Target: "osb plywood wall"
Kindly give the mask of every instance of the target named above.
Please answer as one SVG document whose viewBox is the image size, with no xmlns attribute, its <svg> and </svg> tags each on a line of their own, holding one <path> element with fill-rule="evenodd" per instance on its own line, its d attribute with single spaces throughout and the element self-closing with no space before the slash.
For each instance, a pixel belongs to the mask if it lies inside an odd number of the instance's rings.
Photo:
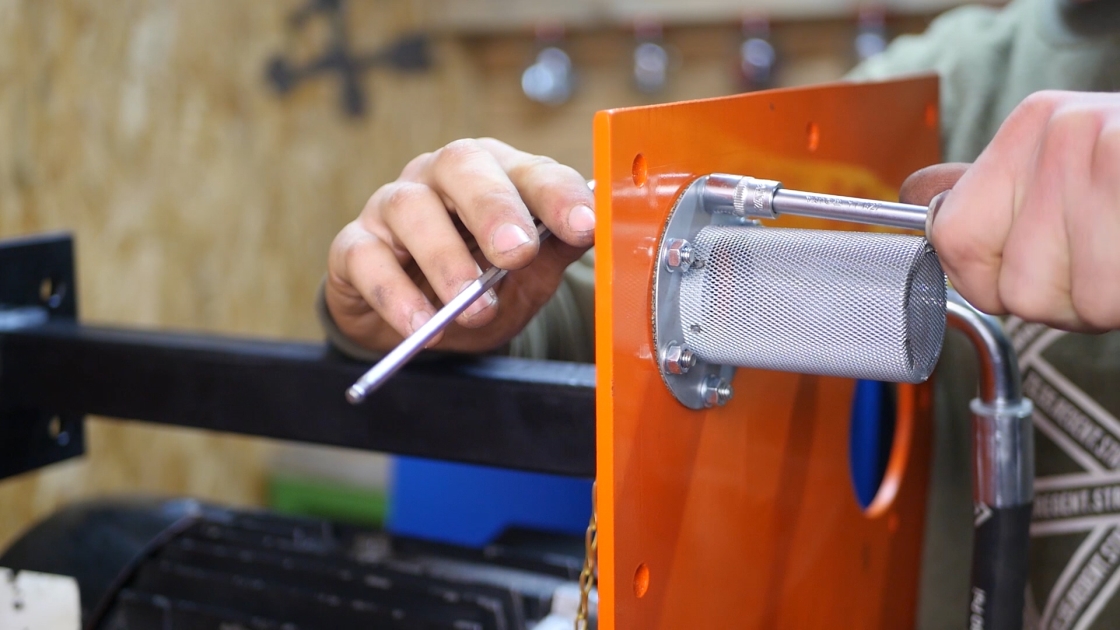
<svg viewBox="0 0 1120 630">
<path fill-rule="evenodd" d="M 0 238 L 62 228 L 77 236 L 80 312 L 85 321 L 314 339 L 320 335 L 310 306 L 334 232 L 354 216 L 377 186 L 392 179 L 410 157 L 462 136 L 492 135 L 590 172 L 590 118 L 597 109 L 648 102 L 629 87 L 629 34 L 605 31 L 573 35 L 570 50 L 580 73 L 580 89 L 574 101 L 557 109 L 531 104 L 519 92 L 519 75 L 534 50 L 528 34 L 460 38 L 444 33 L 437 42 L 434 69 L 418 76 L 375 70 L 365 77 L 371 112 L 356 121 L 339 114 L 337 81 L 330 77 L 300 85 L 293 95 L 279 100 L 263 80 L 265 62 L 278 51 L 306 57 L 322 49 L 327 30 L 319 23 L 293 33 L 285 19 L 299 2 L 226 2 L 222 0 L 136 0 L 115 2 L 7 0 L 0 2 Z M 183 494 L 235 504 L 260 504 L 266 468 L 277 446 L 274 442 L 92 418 L 86 458 L 0 482 L 0 547 L 34 520 L 78 498 L 124 492 Z M 734 26 L 668 30 L 668 41 L 680 51 L 680 64 L 662 101 L 730 93 Z M 847 21 L 779 25 L 774 35 L 789 60 L 781 82 L 792 84 L 834 79 L 850 66 L 851 25 Z M 415 25 L 409 0 L 352 2 L 348 22 L 354 49 L 372 49 Z M 921 29 L 921 19 L 894 25 L 905 30 Z"/>
</svg>

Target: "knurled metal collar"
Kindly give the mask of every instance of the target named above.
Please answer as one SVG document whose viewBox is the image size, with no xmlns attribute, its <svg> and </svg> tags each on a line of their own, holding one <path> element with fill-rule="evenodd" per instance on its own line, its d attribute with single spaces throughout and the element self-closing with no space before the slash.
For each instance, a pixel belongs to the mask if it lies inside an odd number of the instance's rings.
<svg viewBox="0 0 1120 630">
<path fill-rule="evenodd" d="M 750 177 L 742 177 L 736 187 L 734 201 L 735 215 L 741 217 L 767 218 L 772 219 L 778 217 L 773 208 L 774 197 L 781 186 L 780 182 Z"/>
</svg>

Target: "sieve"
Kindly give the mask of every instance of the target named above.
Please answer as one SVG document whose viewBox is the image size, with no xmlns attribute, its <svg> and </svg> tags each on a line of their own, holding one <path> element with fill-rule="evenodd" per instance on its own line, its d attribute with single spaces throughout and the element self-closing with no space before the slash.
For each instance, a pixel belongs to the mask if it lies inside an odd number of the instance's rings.
<svg viewBox="0 0 1120 630">
<path fill-rule="evenodd" d="M 757 219 L 794 214 L 924 230 L 928 212 L 921 206 L 785 190 L 777 181 L 718 174 L 699 178 L 679 196 L 663 232 L 660 245 L 661 258 L 655 272 L 652 310 L 655 341 L 663 380 L 680 402 L 693 410 L 726 403 L 732 394 L 730 383 L 735 367 L 743 367 L 916 384 L 928 378 L 939 358 L 946 324 L 946 281 L 936 253 L 923 236 L 763 227 Z"/>
</svg>

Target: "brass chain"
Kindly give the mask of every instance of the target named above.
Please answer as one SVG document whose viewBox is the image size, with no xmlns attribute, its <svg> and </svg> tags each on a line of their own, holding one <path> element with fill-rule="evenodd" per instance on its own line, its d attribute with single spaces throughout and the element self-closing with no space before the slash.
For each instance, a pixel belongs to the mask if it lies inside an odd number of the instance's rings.
<svg viewBox="0 0 1120 630">
<path fill-rule="evenodd" d="M 589 624 L 589 600 L 591 592 L 595 587 L 598 567 L 597 558 L 597 500 L 596 483 L 592 485 L 592 511 L 585 537 L 585 562 L 579 577 L 580 599 L 574 626 L 576 630 L 588 630 Z"/>
</svg>

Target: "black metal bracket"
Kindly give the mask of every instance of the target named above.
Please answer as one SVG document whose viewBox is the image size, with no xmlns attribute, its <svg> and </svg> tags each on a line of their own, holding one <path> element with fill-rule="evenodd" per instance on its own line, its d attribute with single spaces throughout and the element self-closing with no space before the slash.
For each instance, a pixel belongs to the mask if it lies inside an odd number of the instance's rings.
<svg viewBox="0 0 1120 630">
<path fill-rule="evenodd" d="M 490 357 L 440 357 L 410 365 L 356 408 L 345 401 L 344 390 L 369 367 L 346 359 L 323 344 L 85 326 L 75 321 L 72 256 L 69 236 L 0 245 L 0 299 L 12 305 L 29 304 L 43 310 L 38 287 L 42 278 L 51 278 L 60 291 L 57 308 L 48 308 L 49 315 L 0 331 L 0 401 L 5 409 L 20 410 L 22 421 L 6 412 L 0 418 L 0 478 L 81 453 L 81 415 L 91 414 L 314 443 L 582 477 L 594 477 L 594 426 L 595 371 L 593 365 Z M 52 442 L 46 425 L 57 415 L 70 443 Z"/>
<path fill-rule="evenodd" d="M 0 242 L 0 335 L 13 334 L 20 330 L 46 325 L 53 321 L 75 321 L 77 314 L 77 297 L 72 239 L 67 235 L 53 234 Z M 65 411 L 48 400 L 36 405 L 26 405 L 0 388 L 0 479 L 83 454 L 84 436 L 82 411 Z M 20 369 L 18 365 L 4 362 L 4 352 L 0 347 L 0 380 Z"/>
<path fill-rule="evenodd" d="M 300 82 L 327 72 L 338 72 L 342 83 L 340 99 L 344 112 L 353 117 L 361 116 L 366 110 L 366 98 L 361 86 L 361 75 L 370 68 L 381 66 L 405 72 L 425 71 L 432 66 L 427 38 L 417 34 L 406 35 L 374 52 L 363 54 L 351 52 L 347 33 L 344 0 L 308 0 L 307 4 L 291 14 L 288 22 L 293 30 L 300 30 L 312 18 L 321 15 L 328 20 L 330 27 L 330 40 L 320 56 L 301 65 L 297 65 L 281 54 L 270 59 L 267 68 L 267 77 L 277 92 L 282 95 L 289 93 Z"/>
</svg>

